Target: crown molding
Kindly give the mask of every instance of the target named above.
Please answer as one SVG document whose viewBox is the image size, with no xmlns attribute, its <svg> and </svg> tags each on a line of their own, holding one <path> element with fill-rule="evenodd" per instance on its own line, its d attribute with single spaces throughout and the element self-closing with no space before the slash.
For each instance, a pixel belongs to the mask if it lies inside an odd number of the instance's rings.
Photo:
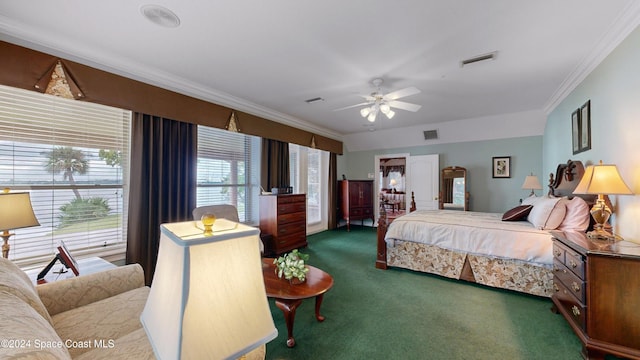
<svg viewBox="0 0 640 360">
<path fill-rule="evenodd" d="M 576 67 L 565 79 L 547 102 L 543 109 L 547 116 L 604 60 L 640 23 L 640 1 L 631 1 L 627 5 L 613 22 L 614 25 L 601 37 L 594 48 Z"/>
<path fill-rule="evenodd" d="M 57 56 L 105 71 L 183 94 L 189 96 L 244 112 L 316 134 L 337 140 L 342 141 L 344 135 L 294 117 L 234 96 L 221 91 L 198 84 L 165 72 L 150 68 L 139 63 L 126 59 L 113 57 L 96 47 L 73 47 L 50 36 L 18 24 L 0 14 L 0 39 L 9 42 L 32 49 Z"/>
</svg>

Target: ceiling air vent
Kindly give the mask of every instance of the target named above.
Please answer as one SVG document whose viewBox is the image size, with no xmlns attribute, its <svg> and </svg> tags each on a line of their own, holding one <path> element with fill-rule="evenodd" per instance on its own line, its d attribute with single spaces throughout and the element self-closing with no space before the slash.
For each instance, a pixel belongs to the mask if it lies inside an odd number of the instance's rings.
<svg viewBox="0 0 640 360">
<path fill-rule="evenodd" d="M 461 61 L 461 67 L 472 64 L 485 61 L 491 60 L 495 60 L 495 59 L 497 52 L 491 52 L 491 53 L 480 55 L 464 60 Z"/>
<path fill-rule="evenodd" d="M 425 130 L 427 131 L 423 131 L 424 137 L 425 140 L 429 140 L 438 139 L 438 135 L 437 130 Z"/>
</svg>

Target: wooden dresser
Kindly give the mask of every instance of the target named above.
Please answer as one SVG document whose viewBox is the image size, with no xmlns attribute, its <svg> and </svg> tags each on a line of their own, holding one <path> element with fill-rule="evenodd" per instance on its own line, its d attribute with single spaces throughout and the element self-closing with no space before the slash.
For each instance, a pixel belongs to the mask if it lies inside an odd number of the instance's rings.
<svg viewBox="0 0 640 360">
<path fill-rule="evenodd" d="M 563 315 L 583 344 L 582 354 L 585 359 L 604 359 L 605 354 L 611 354 L 620 357 L 635 359 L 640 359 L 640 245 L 627 241 L 608 243 L 604 240 L 592 240 L 586 237 L 584 233 L 552 231 L 554 263 L 554 292 L 552 296 L 553 306 L 552 310 Z"/>
<path fill-rule="evenodd" d="M 350 230 L 350 222 L 353 220 L 359 220 L 370 219 L 374 222 L 373 195 L 373 180 L 341 180 L 339 185 L 340 193 L 340 197 L 339 201 L 340 207 L 340 217 L 346 221 L 347 226 L 347 230 Z"/>
<path fill-rule="evenodd" d="M 265 248 L 265 255 L 270 256 L 279 255 L 294 249 L 307 246 L 306 235 L 306 194 L 281 194 L 279 195 L 260 195 L 260 229 L 262 234 L 270 234 L 272 237 L 266 237 Z"/>
</svg>

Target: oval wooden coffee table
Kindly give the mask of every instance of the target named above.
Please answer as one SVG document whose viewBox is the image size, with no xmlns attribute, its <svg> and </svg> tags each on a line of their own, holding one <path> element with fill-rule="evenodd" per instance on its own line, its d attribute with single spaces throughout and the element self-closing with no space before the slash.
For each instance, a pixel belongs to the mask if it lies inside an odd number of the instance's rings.
<svg viewBox="0 0 640 360">
<path fill-rule="evenodd" d="M 331 275 L 317 268 L 310 266 L 304 283 L 292 285 L 288 280 L 278 278 L 275 270 L 274 259 L 270 258 L 263 258 L 263 272 L 264 280 L 267 296 L 274 299 L 277 307 L 283 311 L 288 333 L 287 346 L 291 347 L 295 346 L 295 340 L 293 336 L 293 328 L 296 310 L 303 300 L 308 298 L 315 297 L 315 313 L 316 319 L 320 322 L 324 321 L 325 317 L 320 314 L 320 309 L 323 299 L 324 294 L 333 287 L 333 279 Z"/>
</svg>

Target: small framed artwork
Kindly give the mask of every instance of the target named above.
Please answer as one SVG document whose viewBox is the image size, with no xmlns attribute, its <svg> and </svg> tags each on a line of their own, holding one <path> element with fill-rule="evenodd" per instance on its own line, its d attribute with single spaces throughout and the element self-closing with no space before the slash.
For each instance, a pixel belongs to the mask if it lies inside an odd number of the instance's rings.
<svg viewBox="0 0 640 360">
<path fill-rule="evenodd" d="M 580 117 L 580 109 L 576 109 L 571 115 L 572 133 L 572 139 L 573 153 L 574 155 L 580 152 L 581 141 L 580 132 L 581 128 Z"/>
<path fill-rule="evenodd" d="M 504 156 L 500 157 L 493 157 L 493 164 L 492 169 L 493 167 L 493 178 L 510 178 L 510 156 Z"/>
<path fill-rule="evenodd" d="M 590 106 L 590 99 L 580 108 L 580 125 L 581 123 L 580 132 L 580 152 L 590 150 L 591 148 L 591 141 Z"/>
</svg>

